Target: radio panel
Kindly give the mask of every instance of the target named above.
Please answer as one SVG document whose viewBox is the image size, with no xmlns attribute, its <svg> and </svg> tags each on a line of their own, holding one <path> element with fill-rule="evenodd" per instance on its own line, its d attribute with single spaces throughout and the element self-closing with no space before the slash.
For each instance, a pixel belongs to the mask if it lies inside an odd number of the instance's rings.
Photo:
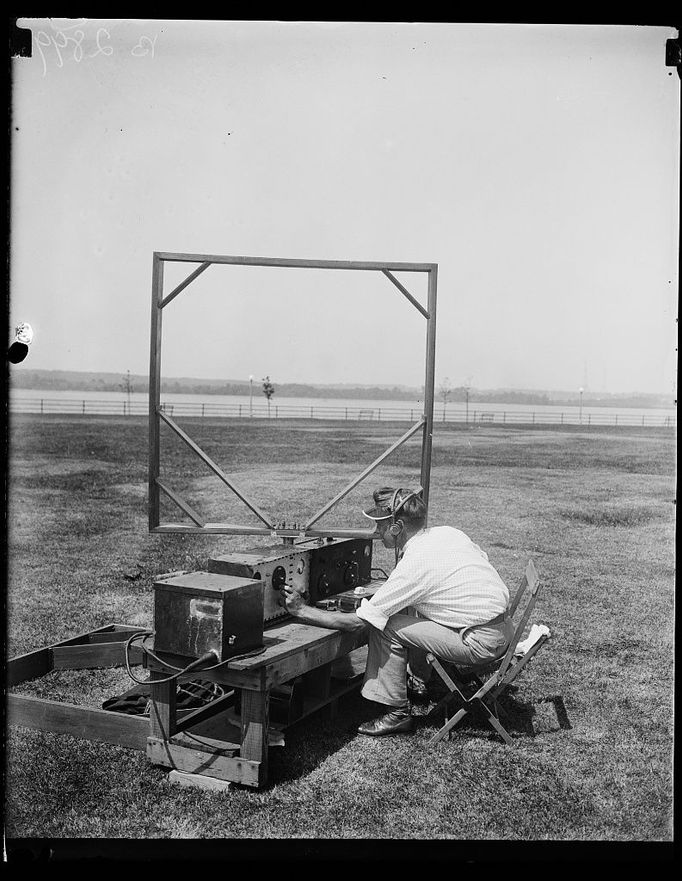
<svg viewBox="0 0 682 881">
<path fill-rule="evenodd" d="M 327 598 L 369 583 L 371 576 L 372 540 L 352 539 L 328 543 L 312 552 L 310 564 L 309 595 L 311 604 Z"/>
<path fill-rule="evenodd" d="M 289 616 L 281 603 L 284 583 L 307 597 L 312 604 L 333 595 L 368 583 L 371 579 L 372 541 L 368 539 L 326 539 L 304 541 L 293 545 L 261 546 L 212 558 L 208 562 L 208 572 L 263 581 L 264 625 Z"/>
</svg>

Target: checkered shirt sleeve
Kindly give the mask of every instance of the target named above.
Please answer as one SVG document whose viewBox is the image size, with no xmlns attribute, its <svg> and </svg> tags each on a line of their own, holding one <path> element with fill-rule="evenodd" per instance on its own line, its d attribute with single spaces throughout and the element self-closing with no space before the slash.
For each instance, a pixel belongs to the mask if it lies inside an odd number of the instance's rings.
<svg viewBox="0 0 682 881">
<path fill-rule="evenodd" d="M 449 627 L 458 628 L 485 623 L 505 611 L 509 600 L 508 589 L 488 559 L 487 554 L 462 532 L 451 527 L 432 527 L 412 537 L 405 546 L 404 554 L 387 580 L 370 600 L 364 599 L 357 611 L 358 616 L 382 631 L 391 615 L 410 607 L 426 618 Z"/>
</svg>

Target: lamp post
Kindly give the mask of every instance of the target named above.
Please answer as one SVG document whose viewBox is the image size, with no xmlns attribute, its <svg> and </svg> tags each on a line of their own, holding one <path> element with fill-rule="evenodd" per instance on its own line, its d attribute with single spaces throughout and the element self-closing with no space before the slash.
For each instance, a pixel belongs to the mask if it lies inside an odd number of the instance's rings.
<svg viewBox="0 0 682 881">
<path fill-rule="evenodd" d="M 473 377 L 472 375 L 468 375 L 465 380 L 464 391 L 465 389 L 466 413 L 465 417 L 467 425 L 469 421 L 469 397 L 471 385 L 472 385 Z"/>
<path fill-rule="evenodd" d="M 250 391 L 250 399 L 249 414 L 251 418 L 253 415 L 252 404 L 253 406 L 253 375 L 249 375 Z"/>
<path fill-rule="evenodd" d="M 579 421 L 581 425 L 582 423 L 582 416 L 583 396 L 583 392 L 584 390 L 581 386 L 579 389 L 580 400 L 579 407 Z"/>
<path fill-rule="evenodd" d="M 130 375 L 130 371 L 128 370 L 126 375 L 123 379 L 121 386 L 122 390 L 126 393 L 127 397 L 127 412 L 129 416 L 131 413 L 131 394 L 134 390 Z M 124 402 L 124 415 L 126 411 Z"/>
</svg>

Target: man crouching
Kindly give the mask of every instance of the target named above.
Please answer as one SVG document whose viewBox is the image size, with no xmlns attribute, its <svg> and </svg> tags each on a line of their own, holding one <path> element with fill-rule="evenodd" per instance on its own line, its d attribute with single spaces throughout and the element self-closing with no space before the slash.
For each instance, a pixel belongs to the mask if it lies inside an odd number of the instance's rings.
<svg viewBox="0 0 682 881">
<path fill-rule="evenodd" d="M 422 691 L 431 671 L 424 659 L 428 651 L 459 668 L 472 668 L 494 661 L 503 655 L 513 635 L 513 626 L 507 615 L 509 591 L 483 550 L 463 532 L 450 526 L 426 526 L 426 507 L 420 492 L 402 488 L 384 487 L 373 492 L 374 506 L 362 512 L 374 522 L 384 547 L 395 549 L 397 563 L 391 574 L 370 599 L 363 599 L 356 612 L 327 611 L 308 605 L 299 593 L 287 585 L 284 589 L 286 608 L 297 619 L 317 626 L 351 631 L 368 627 L 368 657 L 361 694 L 368 700 L 385 706 L 387 711 L 378 718 L 359 727 L 358 733 L 374 736 L 413 731 L 407 683 L 408 660 L 411 672 Z M 417 614 L 406 614 L 408 606 Z"/>
</svg>

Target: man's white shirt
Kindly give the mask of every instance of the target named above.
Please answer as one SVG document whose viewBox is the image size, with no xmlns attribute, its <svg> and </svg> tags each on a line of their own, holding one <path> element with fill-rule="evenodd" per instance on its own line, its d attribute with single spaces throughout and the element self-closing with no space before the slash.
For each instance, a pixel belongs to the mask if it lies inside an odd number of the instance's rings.
<svg viewBox="0 0 682 881">
<path fill-rule="evenodd" d="M 358 616 L 382 631 L 390 616 L 410 606 L 420 615 L 439 624 L 456 629 L 486 623 L 505 611 L 509 601 L 509 591 L 483 550 L 462 531 L 448 526 L 428 527 L 411 537 L 406 543 L 400 560 L 385 582 L 370 599 L 364 599 L 356 612 Z"/>
</svg>

